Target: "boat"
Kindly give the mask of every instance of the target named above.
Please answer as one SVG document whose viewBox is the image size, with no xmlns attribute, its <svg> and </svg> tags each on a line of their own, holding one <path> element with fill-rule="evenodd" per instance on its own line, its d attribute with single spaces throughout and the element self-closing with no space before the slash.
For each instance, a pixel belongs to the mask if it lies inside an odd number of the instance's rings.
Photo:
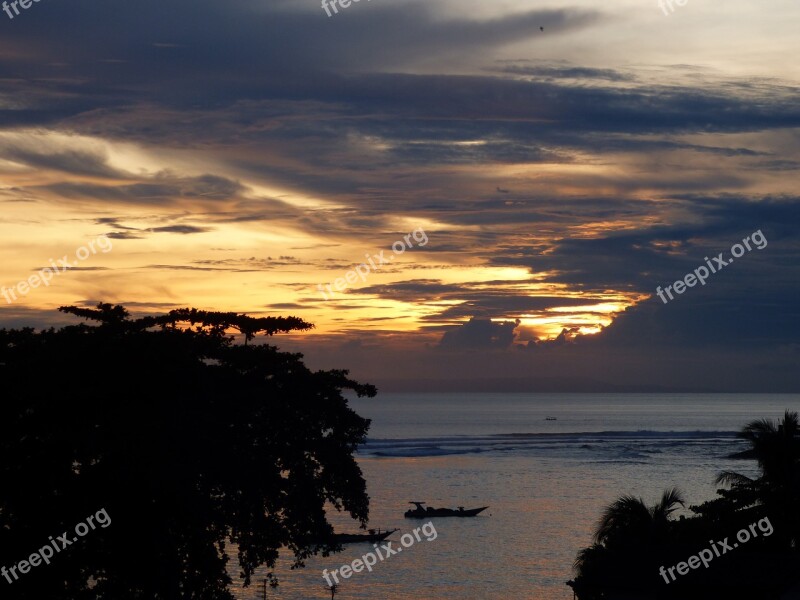
<svg viewBox="0 0 800 600">
<path fill-rule="evenodd" d="M 472 509 L 465 509 L 462 505 L 456 510 L 444 508 L 423 507 L 424 502 L 419 502 L 413 501 L 408 503 L 415 505 L 416 508 L 406 511 L 404 515 L 407 518 L 449 517 L 473 517 L 477 515 L 488 508 L 488 506 Z"/>
<path fill-rule="evenodd" d="M 546 417 L 545 421 L 555 421 L 558 419 L 555 417 Z"/>
<path fill-rule="evenodd" d="M 334 534 L 332 537 L 333 541 L 339 544 L 360 543 L 374 543 L 382 541 L 395 532 L 400 530 L 398 529 L 393 529 L 384 531 L 371 529 L 366 534 Z"/>
</svg>

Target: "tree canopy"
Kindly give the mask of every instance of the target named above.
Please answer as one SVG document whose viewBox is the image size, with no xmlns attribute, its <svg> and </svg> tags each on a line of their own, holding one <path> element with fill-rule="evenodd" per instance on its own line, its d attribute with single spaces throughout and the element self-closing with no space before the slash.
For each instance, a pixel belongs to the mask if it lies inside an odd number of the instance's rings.
<svg viewBox="0 0 800 600">
<path fill-rule="evenodd" d="M 254 318 L 239 314 L 180 309 L 161 316 L 133 318 L 124 307 L 100 303 L 95 310 L 64 306 L 59 310 L 91 322 L 40 331 L 29 328 L 0 330 L 0 565 L 13 566 L 66 531 L 74 538 L 75 525 L 104 508 L 113 524 L 91 531 L 43 565 L 9 583 L 0 578 L 4 598 L 63 600 L 231 599 L 229 571 L 249 582 L 255 568 L 265 564 L 272 572 L 280 550 L 290 552 L 299 567 L 308 556 L 339 549 L 323 541 L 332 533 L 325 508 L 346 511 L 363 526 L 369 521 L 366 484 L 352 453 L 365 438 L 369 423 L 350 409 L 343 391 L 349 390 L 360 396 L 375 396 L 375 387 L 349 380 L 347 370 L 310 371 L 299 354 L 282 352 L 268 344 L 248 344 L 256 335 L 307 330 L 313 326 L 295 317 Z M 230 543 L 238 548 L 238 565 L 227 565 Z M 245 344 L 237 344 L 231 329 L 241 333 Z"/>
<path fill-rule="evenodd" d="M 717 482 L 730 486 L 718 490 L 718 497 L 691 509 L 697 516 L 675 520 L 671 515 L 684 501 L 682 494 L 673 488 L 664 492 L 661 501 L 651 507 L 635 497 L 623 496 L 607 507 L 598 524 L 593 545 L 580 551 L 575 562 L 576 578 L 570 582 L 579 600 L 621 599 L 694 600 L 722 597 L 732 600 L 778 600 L 789 587 L 797 585 L 800 571 L 800 516 L 800 426 L 797 413 L 787 411 L 781 421 L 758 420 L 747 424 L 738 435 L 749 447 L 736 458 L 756 460 L 760 475 L 755 479 L 728 470 L 717 475 Z M 659 575 L 659 568 L 679 564 L 710 545 L 712 540 L 734 539 L 738 532 L 756 523 L 769 523 L 770 533 L 750 540 L 730 554 L 719 555 L 710 567 L 691 571 L 679 580 L 665 581 Z"/>
</svg>

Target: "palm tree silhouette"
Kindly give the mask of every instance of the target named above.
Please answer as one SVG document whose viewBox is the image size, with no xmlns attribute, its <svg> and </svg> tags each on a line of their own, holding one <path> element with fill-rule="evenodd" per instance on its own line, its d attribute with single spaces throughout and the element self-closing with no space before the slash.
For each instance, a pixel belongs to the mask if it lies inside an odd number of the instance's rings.
<svg viewBox="0 0 800 600">
<path fill-rule="evenodd" d="M 650 507 L 645 504 L 644 500 L 628 495 L 621 497 L 606 508 L 598 524 L 594 537 L 596 543 L 611 547 L 645 543 L 659 543 L 667 534 L 671 514 L 681 506 L 686 506 L 681 490 L 674 488 L 664 491 L 659 502 Z"/>
<path fill-rule="evenodd" d="M 787 410 L 782 420 L 775 421 L 764 419 L 752 421 L 741 430 L 738 437 L 747 441 L 750 447 L 744 455 L 756 460 L 760 473 L 759 477 L 751 478 L 739 473 L 728 471 L 721 472 L 716 479 L 717 483 L 730 486 L 730 491 L 722 494 L 733 504 L 734 509 L 745 509 L 751 507 L 758 507 L 776 521 L 776 531 L 782 540 L 791 547 L 798 548 L 800 540 L 800 524 L 796 508 L 800 500 L 800 420 L 797 413 Z"/>
<path fill-rule="evenodd" d="M 593 545 L 579 552 L 574 564 L 576 578 L 567 584 L 583 599 L 592 600 L 606 598 L 605 591 L 610 588 L 623 588 L 642 574 L 649 571 L 648 563 L 660 552 L 670 535 L 671 515 L 681 506 L 685 506 L 683 495 L 677 488 L 664 490 L 661 499 L 650 507 L 640 498 L 628 495 L 621 497 L 606 508 L 596 528 Z"/>
<path fill-rule="evenodd" d="M 752 477 L 732 471 L 720 472 L 716 481 L 728 487 L 718 490 L 718 497 L 691 508 L 697 517 L 676 521 L 672 518 L 675 511 L 685 504 L 682 493 L 675 488 L 666 490 L 656 504 L 649 506 L 640 498 L 628 495 L 621 497 L 606 508 L 597 526 L 592 545 L 578 553 L 574 565 L 576 577 L 567 583 L 581 600 L 606 600 L 613 597 L 691 600 L 723 596 L 708 592 L 726 586 L 724 597 L 733 599 L 778 598 L 792 583 L 796 585 L 800 564 L 800 419 L 796 412 L 786 411 L 782 419 L 775 421 L 764 419 L 749 422 L 737 436 L 747 442 L 748 450 L 738 456 L 756 461 L 758 474 Z M 676 580 L 661 571 L 665 565 L 675 565 L 711 538 L 722 539 L 739 529 L 753 528 L 756 521 L 763 536 L 732 562 L 719 562 L 711 572 L 699 570 L 677 586 L 665 587 Z M 773 583 L 770 591 L 766 591 L 764 578 Z M 765 569 L 772 569 L 772 577 L 761 576 Z M 761 526 L 764 519 L 770 527 L 769 534 Z"/>
</svg>

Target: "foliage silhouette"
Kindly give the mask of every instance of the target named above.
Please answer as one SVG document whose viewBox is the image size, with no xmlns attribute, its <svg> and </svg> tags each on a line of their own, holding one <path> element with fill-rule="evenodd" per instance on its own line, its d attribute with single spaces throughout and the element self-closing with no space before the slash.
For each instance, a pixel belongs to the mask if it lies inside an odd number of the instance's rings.
<svg viewBox="0 0 800 600">
<path fill-rule="evenodd" d="M 578 574 L 573 585 L 581 599 L 605 598 L 604 590 L 609 587 L 618 587 L 621 582 L 630 583 L 632 572 L 642 575 L 651 574 L 649 566 L 664 544 L 670 539 L 672 522 L 670 517 L 678 507 L 686 505 L 682 493 L 676 488 L 665 490 L 659 502 L 649 507 L 642 499 L 624 495 L 607 507 L 597 525 L 592 546 L 579 552 L 574 567 Z"/>
<path fill-rule="evenodd" d="M 783 420 L 776 422 L 764 419 L 754 421 L 746 425 L 738 436 L 748 442 L 749 448 L 743 455 L 755 459 L 761 474 L 756 480 L 734 472 L 721 472 L 717 478 L 717 483 L 729 485 L 730 489 L 721 491 L 723 499 L 735 510 L 755 506 L 760 507 L 768 513 L 775 524 L 777 537 L 786 548 L 800 548 L 800 516 L 797 511 L 800 504 L 800 421 L 797 413 L 786 411 Z M 700 509 L 703 514 L 712 515 L 717 507 L 713 502 L 705 505 Z"/>
<path fill-rule="evenodd" d="M 660 501 L 651 507 L 647 507 L 642 499 L 629 496 L 623 496 L 606 509 L 598 525 L 595 535 L 596 542 L 609 546 L 624 545 L 657 543 L 664 539 L 668 530 L 670 516 L 680 506 L 685 506 L 683 495 L 676 487 L 664 492 Z"/>
<path fill-rule="evenodd" d="M 800 425 L 797 414 L 787 411 L 782 421 L 759 420 L 747 424 L 738 435 L 750 448 L 739 457 L 755 459 L 761 475 L 754 479 L 732 472 L 719 473 L 717 483 L 731 486 L 717 491 L 719 497 L 691 509 L 697 516 L 676 520 L 669 518 L 679 505 L 684 505 L 683 496 L 674 489 L 665 491 L 660 502 L 649 509 L 641 499 L 625 495 L 607 507 L 598 525 L 592 545 L 579 552 L 574 565 L 577 577 L 569 583 L 580 600 L 618 599 L 695 600 L 717 598 L 732 600 L 768 600 L 781 598 L 786 589 L 797 584 L 800 571 L 798 512 L 800 497 Z M 766 517 L 774 530 L 772 534 L 751 539 L 729 555 L 717 556 L 708 568 L 701 568 L 675 580 L 663 581 L 658 568 L 674 566 L 710 546 L 710 540 L 722 540 Z"/>
<path fill-rule="evenodd" d="M 326 507 L 346 511 L 364 527 L 369 519 L 366 485 L 352 452 L 364 441 L 369 422 L 350 409 L 342 392 L 350 389 L 359 396 L 375 396 L 376 388 L 350 380 L 344 370 L 310 372 L 299 354 L 281 352 L 271 345 L 246 344 L 257 335 L 306 330 L 313 326 L 297 318 L 253 318 L 243 315 L 183 309 L 162 316 L 133 319 L 123 306 L 99 305 L 96 310 L 62 306 L 61 311 L 93 322 L 36 332 L 31 328 L 0 330 L 0 380 L 3 392 L 0 404 L 0 565 L 13 566 L 63 532 L 70 532 L 87 516 L 105 508 L 113 524 L 95 530 L 10 584 L 1 577 L 2 597 L 29 600 L 226 600 L 231 599 L 227 552 L 236 546 L 238 563 L 229 570 L 248 584 L 255 569 L 264 564 L 272 571 L 281 548 L 289 549 L 298 567 L 312 554 L 333 552 L 340 548 L 314 540 L 330 539 L 332 528 L 326 518 Z M 246 345 L 236 344 L 231 328 L 242 333 Z"/>
</svg>

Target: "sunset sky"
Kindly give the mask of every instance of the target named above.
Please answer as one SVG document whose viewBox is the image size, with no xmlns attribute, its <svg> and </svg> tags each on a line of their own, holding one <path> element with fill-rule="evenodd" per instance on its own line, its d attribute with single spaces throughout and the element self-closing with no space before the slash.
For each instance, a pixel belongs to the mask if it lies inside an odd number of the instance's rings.
<svg viewBox="0 0 800 600">
<path fill-rule="evenodd" d="M 0 285 L 8 288 L 104 234 L 114 244 L 11 303 L 0 297 L 0 327 L 73 323 L 54 309 L 67 304 L 118 303 L 141 315 L 187 306 L 260 315 L 294 315 L 316 324 L 311 332 L 271 340 L 283 348 L 303 352 L 312 368 L 349 368 L 354 376 L 386 390 L 563 391 L 638 390 L 799 391 L 800 123 L 797 1 L 691 0 L 665 15 L 656 0 L 483 2 L 363 0 L 328 18 L 318 0 L 104 2 L 42 0 L 12 19 L 0 11 Z M 666 305 L 654 294 L 759 229 L 769 241 Z M 326 301 L 319 291 L 367 259 L 420 228 L 428 239 Z"/>
</svg>

